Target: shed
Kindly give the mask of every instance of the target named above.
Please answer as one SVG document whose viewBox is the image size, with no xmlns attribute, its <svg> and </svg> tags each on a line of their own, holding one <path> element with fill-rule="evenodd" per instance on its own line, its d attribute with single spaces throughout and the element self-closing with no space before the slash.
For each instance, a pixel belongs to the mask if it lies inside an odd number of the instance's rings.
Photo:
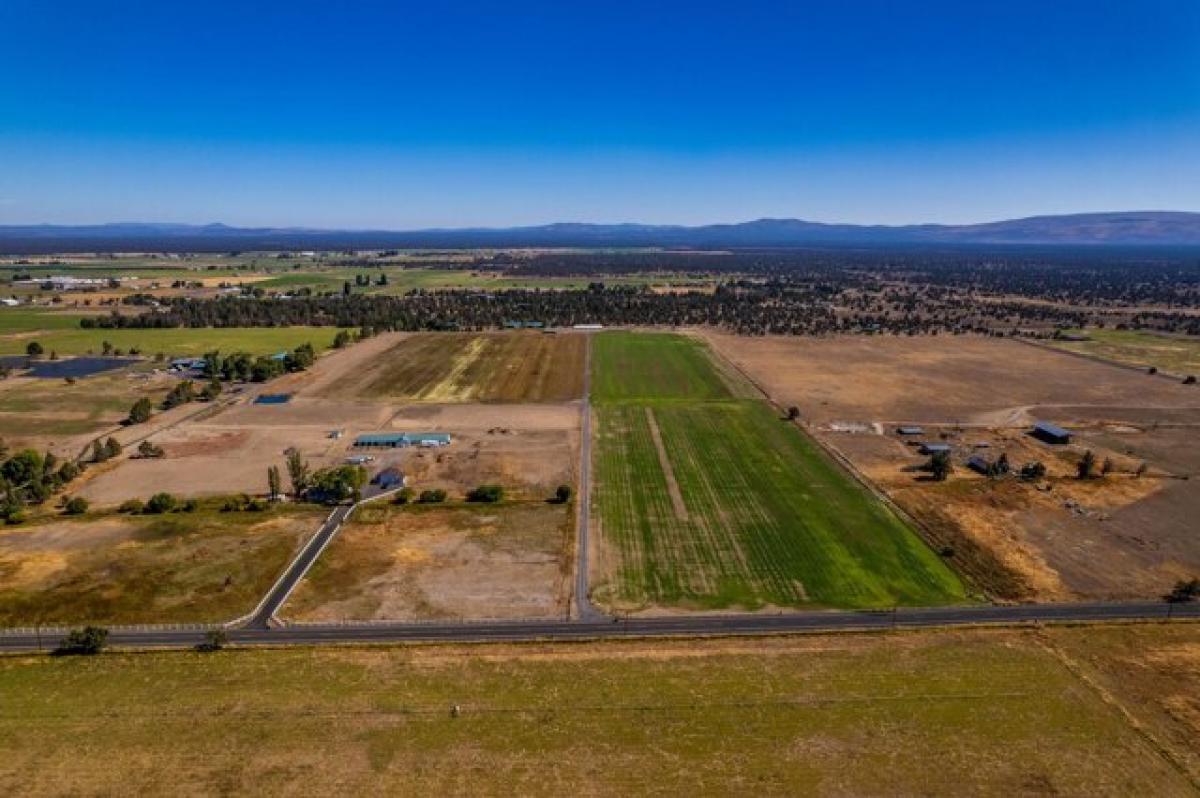
<svg viewBox="0 0 1200 798">
<path fill-rule="evenodd" d="M 924 427 L 907 425 L 897 427 L 896 433 L 903 436 L 924 435 Z"/>
<path fill-rule="evenodd" d="M 941 443 L 924 443 L 920 446 L 919 453 L 926 455 L 931 455 L 939 453 L 947 453 L 951 452 L 951 447 L 949 444 Z"/>
<path fill-rule="evenodd" d="M 991 475 L 993 465 L 991 461 L 980 455 L 973 455 L 966 460 L 967 467 L 977 472 L 986 476 Z"/>
<path fill-rule="evenodd" d="M 391 466 L 383 469 L 375 475 L 373 482 L 381 489 L 386 490 L 394 488 L 404 487 L 406 483 L 406 477 L 400 469 L 394 466 Z"/>
<path fill-rule="evenodd" d="M 1065 444 L 1070 442 L 1071 438 L 1071 433 L 1067 430 L 1048 422 L 1039 421 L 1035 423 L 1032 433 L 1033 436 L 1045 442 L 1053 444 Z"/>
</svg>

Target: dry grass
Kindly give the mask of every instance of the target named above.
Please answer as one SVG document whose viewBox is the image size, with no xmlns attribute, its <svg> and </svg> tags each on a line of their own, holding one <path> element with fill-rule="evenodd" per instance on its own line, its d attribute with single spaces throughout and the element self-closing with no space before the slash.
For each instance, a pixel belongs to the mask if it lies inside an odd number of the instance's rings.
<svg viewBox="0 0 1200 798">
<path fill-rule="evenodd" d="M 5 741 L 0 788 L 10 794 L 146 793 L 373 794 L 617 795 L 646 794 L 995 795 L 1194 795 L 1183 762 L 1197 753 L 1188 707 L 1194 705 L 1198 626 L 1169 628 L 933 632 L 759 640 L 354 649 L 338 648 L 103 656 L 92 660 L 0 659 L 0 738 Z"/>
<path fill-rule="evenodd" d="M 301 541 L 316 531 L 323 513 L 316 509 L 290 508 L 262 513 L 220 513 L 209 510 L 158 516 L 99 516 L 74 519 L 52 519 L 0 530 L 0 626 L 99 623 L 215 622 L 229 620 L 251 610 L 283 568 Z"/>
<path fill-rule="evenodd" d="M 384 400 L 435 402 L 563 402 L 580 398 L 582 391 L 582 368 L 585 340 L 580 334 L 480 333 L 428 333 L 405 338 L 355 375 L 348 375 L 344 382 L 328 387 L 329 395 Z"/>
</svg>

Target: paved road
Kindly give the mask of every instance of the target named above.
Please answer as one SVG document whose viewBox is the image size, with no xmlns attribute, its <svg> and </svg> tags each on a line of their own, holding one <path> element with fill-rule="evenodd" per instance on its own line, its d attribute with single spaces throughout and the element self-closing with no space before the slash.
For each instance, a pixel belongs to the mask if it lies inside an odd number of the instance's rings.
<svg viewBox="0 0 1200 798">
<path fill-rule="evenodd" d="M 1200 603 L 1169 605 L 1159 602 L 1131 602 L 1004 606 L 985 606 L 905 609 L 877 612 L 827 611 L 759 615 L 739 614 L 577 621 L 511 621 L 460 623 L 365 623 L 338 625 L 255 626 L 229 631 L 230 642 L 243 645 L 306 645 L 346 643 L 539 641 L 631 637 L 693 637 L 908 628 L 1047 622 L 1150 620 L 1173 618 L 1200 621 Z M 202 640 L 203 630 L 147 629 L 140 630 L 114 629 L 108 638 L 111 645 L 149 648 L 188 647 Z M 49 632 L 29 632 L 0 634 L 0 651 L 27 651 L 54 646 L 58 638 Z"/>
<path fill-rule="evenodd" d="M 582 407 L 579 484 L 577 500 L 578 513 L 577 524 L 577 560 L 574 592 L 578 619 L 582 621 L 595 621 L 606 617 L 590 602 L 589 589 L 589 549 L 591 444 L 592 440 L 590 399 L 592 336 L 585 333 L 585 350 Z"/>
<path fill-rule="evenodd" d="M 343 523 L 354 508 L 345 504 L 336 508 L 318 531 L 304 546 L 243 625 L 247 629 L 267 630 L 274 616 L 309 569 L 340 529 Z"/>
</svg>

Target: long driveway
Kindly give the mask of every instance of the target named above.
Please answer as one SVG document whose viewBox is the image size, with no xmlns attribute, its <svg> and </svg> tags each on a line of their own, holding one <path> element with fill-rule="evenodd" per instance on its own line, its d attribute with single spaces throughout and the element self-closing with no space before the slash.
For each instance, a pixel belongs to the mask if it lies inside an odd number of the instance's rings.
<svg viewBox="0 0 1200 798">
<path fill-rule="evenodd" d="M 574 592 L 577 618 L 584 621 L 597 620 L 606 617 L 590 602 L 589 589 L 589 534 L 591 491 L 591 407 L 590 403 L 592 335 L 584 332 L 585 340 L 584 375 L 581 408 L 581 431 L 579 481 L 577 501 L 577 533 L 576 537 L 577 555 Z"/>
</svg>

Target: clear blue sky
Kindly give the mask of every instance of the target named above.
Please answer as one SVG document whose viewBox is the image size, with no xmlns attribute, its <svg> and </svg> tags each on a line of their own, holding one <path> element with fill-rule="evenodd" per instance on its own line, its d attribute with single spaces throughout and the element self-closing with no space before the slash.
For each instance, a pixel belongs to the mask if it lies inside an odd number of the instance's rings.
<svg viewBox="0 0 1200 798">
<path fill-rule="evenodd" d="M 1200 4 L 1197 0 L 874 2 L 504 2 L 73 2 L 0 0 L 0 223 L 138 220 L 390 228 L 581 221 L 712 222 L 778 216 L 852 222 L 975 221 L 1041 213 L 1150 208 L 1200 211 Z"/>
</svg>

